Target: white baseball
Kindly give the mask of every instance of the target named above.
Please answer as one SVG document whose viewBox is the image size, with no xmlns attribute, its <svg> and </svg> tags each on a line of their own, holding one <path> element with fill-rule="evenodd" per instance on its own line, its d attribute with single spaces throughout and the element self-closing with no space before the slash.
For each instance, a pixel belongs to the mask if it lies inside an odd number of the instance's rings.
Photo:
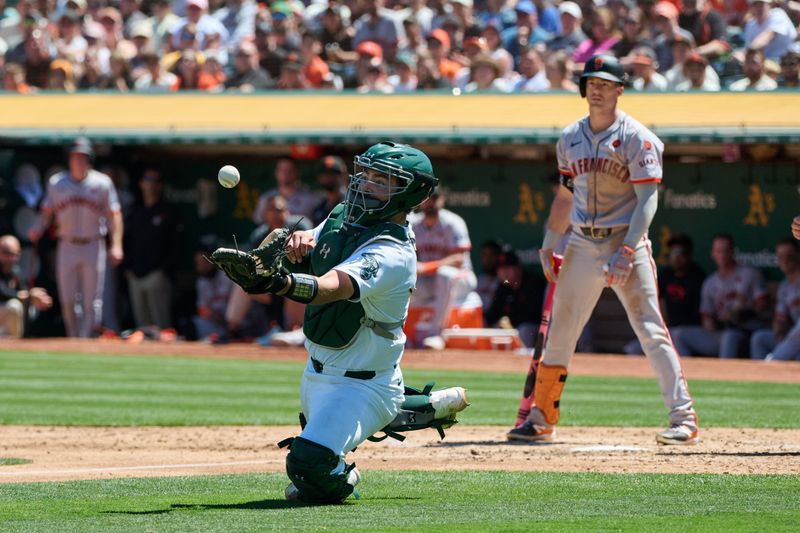
<svg viewBox="0 0 800 533">
<path fill-rule="evenodd" d="M 240 178 L 240 174 L 237 168 L 231 165 L 226 165 L 219 169 L 218 176 L 218 180 L 221 185 L 226 188 L 232 188 L 239 184 Z"/>
</svg>

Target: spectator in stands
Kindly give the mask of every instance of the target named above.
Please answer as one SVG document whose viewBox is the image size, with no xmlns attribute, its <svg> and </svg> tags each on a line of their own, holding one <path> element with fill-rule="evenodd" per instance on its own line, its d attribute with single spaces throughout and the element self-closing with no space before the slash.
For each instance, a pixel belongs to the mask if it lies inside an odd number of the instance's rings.
<svg viewBox="0 0 800 533">
<path fill-rule="evenodd" d="M 521 50 L 526 47 L 533 46 L 539 43 L 546 43 L 552 36 L 539 25 L 537 8 L 531 0 L 519 0 L 514 7 L 516 15 L 516 24 L 512 27 L 504 30 L 501 35 L 503 47 L 513 56 L 515 68 L 519 63 Z"/>
<path fill-rule="evenodd" d="M 748 0 L 710 0 L 709 2 L 715 10 L 719 12 L 728 26 L 741 27 L 743 26 L 748 10 Z"/>
<path fill-rule="evenodd" d="M 649 35 L 649 31 L 645 24 L 644 14 L 642 10 L 638 8 L 634 8 L 627 12 L 622 22 L 622 32 L 620 40 L 612 47 L 610 51 L 614 56 L 619 58 L 623 66 L 627 67 L 632 64 L 634 50 L 644 46 L 651 48 L 653 47 L 653 42 Z"/>
<path fill-rule="evenodd" d="M 667 243 L 669 264 L 658 271 L 658 290 L 662 315 L 669 329 L 684 326 L 701 327 L 700 305 L 702 284 L 705 278 L 705 274 L 701 267 L 693 260 L 693 242 L 686 234 L 678 233 L 671 237 Z M 624 352 L 633 355 L 644 355 L 640 342 L 637 339 L 626 345 Z"/>
<path fill-rule="evenodd" d="M 390 10 L 385 9 L 385 0 L 365 0 L 367 12 L 356 20 L 353 27 L 355 32 L 352 43 L 356 46 L 365 41 L 377 42 L 382 48 L 384 57 L 388 60 L 394 60 L 400 43 L 403 39 L 402 28 L 394 19 Z"/>
<path fill-rule="evenodd" d="M 571 79 L 572 67 L 572 61 L 568 55 L 563 51 L 559 51 L 551 54 L 547 57 L 545 68 L 551 90 L 562 90 L 577 93 L 579 89 L 576 83 Z"/>
<path fill-rule="evenodd" d="M 783 56 L 780 63 L 781 73 L 778 82 L 778 86 L 784 88 L 796 88 L 800 87 L 800 53 L 794 51 L 790 51 Z"/>
<path fill-rule="evenodd" d="M 434 15 L 434 11 L 428 5 L 427 0 L 412 0 L 407 3 L 407 7 L 396 12 L 397 16 L 403 21 L 406 39 L 410 41 L 413 39 L 409 29 L 414 27 L 414 31 L 420 35 L 429 33 L 433 29 L 432 22 Z M 416 44 L 422 44 L 423 40 L 419 39 Z"/>
<path fill-rule="evenodd" d="M 53 43 L 59 57 L 72 60 L 81 63 L 84 59 L 88 44 L 81 34 L 81 17 L 77 12 L 67 10 L 58 18 L 57 35 Z"/>
<path fill-rule="evenodd" d="M 461 68 L 459 64 L 449 58 L 451 47 L 451 40 L 449 35 L 444 29 L 438 28 L 431 32 L 427 39 L 428 50 L 437 67 L 442 78 L 446 78 L 452 84 Z"/>
<path fill-rule="evenodd" d="M 180 19 L 173 30 L 171 38 L 172 50 L 181 50 L 185 48 L 181 43 L 181 34 L 183 30 L 193 26 L 195 32 L 198 49 L 203 51 L 207 46 L 207 39 L 210 34 L 219 35 L 222 42 L 227 42 L 230 38 L 228 30 L 225 27 L 218 19 L 211 16 L 207 13 L 208 9 L 208 0 L 186 0 L 186 16 Z"/>
<path fill-rule="evenodd" d="M 223 65 L 218 53 L 211 51 L 204 52 L 205 60 L 201 66 L 198 81 L 198 89 L 211 92 L 217 92 L 223 90 L 226 77 Z"/>
<path fill-rule="evenodd" d="M 26 77 L 26 84 L 40 88 L 46 88 L 48 84 L 50 69 L 50 63 L 54 58 L 51 52 L 51 48 L 48 36 L 43 30 L 35 29 L 29 35 L 20 45 L 23 47 L 24 53 L 23 63 L 25 67 Z"/>
<path fill-rule="evenodd" d="M 119 9 L 123 24 L 123 34 L 127 39 L 132 37 L 131 33 L 134 26 L 141 21 L 146 21 L 147 17 L 141 10 L 142 0 L 119 0 Z"/>
<path fill-rule="evenodd" d="M 105 33 L 103 41 L 106 47 L 111 51 L 116 50 L 118 44 L 124 40 L 122 29 L 122 18 L 118 10 L 113 7 L 103 7 L 97 11 L 95 18 L 103 27 Z"/>
<path fill-rule="evenodd" d="M 687 59 L 692 53 L 694 45 L 694 38 L 689 34 L 676 34 L 674 39 L 671 43 L 671 47 L 673 56 L 673 66 L 663 74 L 667 80 L 669 90 L 677 90 L 677 86 L 686 80 L 684 73 L 684 65 Z M 705 69 L 704 81 L 711 90 L 718 90 L 720 87 L 718 75 L 709 64 Z"/>
<path fill-rule="evenodd" d="M 800 359 L 800 253 L 796 239 L 787 238 L 780 241 L 776 247 L 776 255 L 778 266 L 785 278 L 777 288 L 777 299 L 773 321 L 771 329 L 761 329 L 755 332 L 751 338 L 750 353 L 752 359 L 783 360 L 791 360 Z"/>
<path fill-rule="evenodd" d="M 0 337 L 7 336 L 13 338 L 20 338 L 24 335 L 26 319 L 28 315 L 28 307 L 32 306 L 39 310 L 49 309 L 53 303 L 52 299 L 45 289 L 38 287 L 26 288 L 19 272 L 19 265 L 21 254 L 21 246 L 19 241 L 14 235 L 2 235 L 0 239 Z"/>
<path fill-rule="evenodd" d="M 324 197 L 314 209 L 311 220 L 313 227 L 323 222 L 334 207 L 343 201 L 348 179 L 348 171 L 345 163 L 339 156 L 326 156 L 322 158 L 318 175 L 318 186 L 322 190 Z"/>
<path fill-rule="evenodd" d="M 357 88 L 357 92 L 363 94 L 370 93 L 389 94 L 393 92 L 393 88 L 388 81 L 388 77 L 386 67 L 383 61 L 373 60 L 367 68 L 364 76 Z"/>
<path fill-rule="evenodd" d="M 470 66 L 470 82 L 465 86 L 464 91 L 468 93 L 480 91 L 493 91 L 508 92 L 509 88 L 507 83 L 501 76 L 500 66 L 487 54 L 478 54 L 472 60 Z"/>
<path fill-rule="evenodd" d="M 280 75 L 275 85 L 277 89 L 286 90 L 305 90 L 311 88 L 309 83 L 305 76 L 304 66 L 298 53 L 293 52 L 288 55 L 286 61 L 282 62 Z"/>
<path fill-rule="evenodd" d="M 481 30 L 481 38 L 486 42 L 486 51 L 498 62 L 506 77 L 513 72 L 514 60 L 512 55 L 502 47 L 501 29 L 497 23 L 490 22 Z"/>
<path fill-rule="evenodd" d="M 201 67 L 199 63 L 198 53 L 192 49 L 186 49 L 180 53 L 180 58 L 173 67 L 174 73 L 178 79 L 178 86 L 179 90 L 199 90 Z"/>
<path fill-rule="evenodd" d="M 38 89 L 27 84 L 26 79 L 25 68 L 23 65 L 15 63 L 6 63 L 3 73 L 3 90 L 11 92 L 15 92 L 21 94 L 29 94 L 37 92 Z"/>
<path fill-rule="evenodd" d="M 461 28 L 465 28 L 476 25 L 476 21 L 473 12 L 473 0 L 450 0 L 450 5 L 451 3 L 453 17 L 457 19 Z"/>
<path fill-rule="evenodd" d="M 562 27 L 559 8 L 554 5 L 559 3 L 557 1 L 545 0 L 532 0 L 538 12 L 539 24 L 543 30 L 553 35 L 560 33 L 562 31 Z"/>
<path fill-rule="evenodd" d="M 138 182 L 142 201 L 133 205 L 126 218 L 123 245 L 126 258 L 123 265 L 136 328 L 155 326 L 164 329 L 172 327 L 172 306 L 173 280 L 178 264 L 184 230 L 183 220 L 176 208 L 163 198 L 163 180 L 160 172 L 154 168 L 147 168 Z"/>
<path fill-rule="evenodd" d="M 173 92 L 177 90 L 179 85 L 179 81 L 176 75 L 164 69 L 159 57 L 154 53 L 148 53 L 143 56 L 146 71 L 134 82 L 134 89 L 138 92 L 145 92 L 156 93 Z"/>
<path fill-rule="evenodd" d="M 729 51 L 730 47 L 726 40 L 727 25 L 722 15 L 706 0 L 683 0 L 683 8 L 678 19 L 679 26 L 692 34 L 697 45 L 696 51 L 711 61 Z"/>
<path fill-rule="evenodd" d="M 254 0 L 226 0 L 225 4 L 214 12 L 212 16 L 218 20 L 227 31 L 228 37 L 223 41 L 222 45 L 228 49 L 234 49 L 245 40 L 251 40 L 254 35 L 256 15 L 258 10 L 257 6 Z"/>
<path fill-rule="evenodd" d="M 405 18 L 402 23 L 406 37 L 404 45 L 400 48 L 399 52 L 403 52 L 407 54 L 416 55 L 427 51 L 427 46 L 423 34 L 423 30 L 418 21 L 411 18 Z M 416 0 L 415 5 L 420 4 L 421 0 Z"/>
<path fill-rule="evenodd" d="M 547 41 L 547 50 L 552 52 L 563 51 L 571 56 L 574 51 L 582 42 L 586 41 L 587 37 L 581 27 L 583 16 L 581 8 L 577 3 L 568 0 L 561 3 L 558 8 L 560 15 L 561 25 L 562 31 Z"/>
<path fill-rule="evenodd" d="M 229 90 L 238 90 L 242 92 L 251 92 L 255 90 L 263 90 L 272 87 L 274 83 L 270 76 L 259 64 L 259 53 L 257 47 L 252 43 L 247 41 L 240 44 L 234 54 L 234 67 L 233 74 L 225 82 L 225 88 Z"/>
<path fill-rule="evenodd" d="M 322 87 L 323 80 L 330 71 L 329 67 L 321 57 L 322 45 L 318 37 L 313 32 L 307 31 L 302 34 L 301 48 L 300 53 L 303 66 L 303 74 L 310 88 L 318 89 Z"/>
<path fill-rule="evenodd" d="M 797 36 L 797 29 L 785 11 L 780 6 L 771 7 L 769 2 L 765 0 L 749 0 L 751 17 L 747 21 L 744 28 L 745 49 L 763 50 L 765 58 L 777 61 L 788 51 L 790 46 L 795 40 Z"/>
<path fill-rule="evenodd" d="M 60 91 L 68 93 L 73 93 L 76 89 L 73 67 L 72 63 L 65 59 L 56 59 L 51 62 L 49 75 L 47 89 L 53 91 Z"/>
<path fill-rule="evenodd" d="M 686 59 L 683 64 L 683 75 L 685 80 L 677 84 L 675 90 L 681 92 L 692 91 L 696 90 L 703 91 L 719 91 L 719 86 L 709 79 L 706 73 L 709 66 L 706 58 L 693 51 Z"/>
<path fill-rule="evenodd" d="M 633 69 L 633 75 L 631 83 L 633 89 L 641 91 L 666 91 L 668 88 L 668 83 L 665 77 L 657 72 L 658 66 L 655 53 L 651 48 L 646 47 L 642 47 L 635 50 L 631 62 Z"/>
<path fill-rule="evenodd" d="M 420 207 L 420 212 L 409 215 L 409 223 L 416 237 L 418 263 L 417 268 L 417 289 L 412 296 L 410 306 L 415 307 L 429 307 L 433 309 L 433 316 L 425 331 L 415 332 L 415 337 L 422 340 L 423 347 L 434 349 L 442 349 L 445 343 L 439 333 L 446 327 L 448 318 L 452 309 L 462 307 L 476 307 L 482 309 L 482 303 L 476 291 L 477 279 L 473 270 L 470 257 L 471 243 L 467 227 L 462 217 L 444 208 L 446 198 L 438 188 Z"/>
<path fill-rule="evenodd" d="M 481 272 L 477 277 L 477 291 L 482 300 L 484 315 L 494 299 L 494 295 L 499 285 L 498 274 L 498 259 L 502 250 L 501 246 L 497 241 L 489 240 L 482 243 L 480 249 Z"/>
<path fill-rule="evenodd" d="M 417 62 L 416 57 L 412 54 L 405 52 L 400 52 L 395 61 L 394 71 L 395 73 L 389 76 L 387 82 L 393 87 L 393 92 L 408 93 L 416 91 L 417 87 L 417 75 L 416 77 Z"/>
<path fill-rule="evenodd" d="M 96 88 L 101 89 L 115 90 L 121 92 L 128 92 L 134 85 L 132 78 L 129 64 L 120 52 L 116 51 L 111 54 L 109 61 L 109 75 L 100 79 Z"/>
<path fill-rule="evenodd" d="M 227 323 L 225 317 L 226 310 L 233 283 L 227 276 L 207 259 L 217 247 L 217 243 L 209 241 L 199 243 L 194 255 L 194 260 L 196 279 L 196 313 L 192 318 L 197 340 L 212 341 L 227 333 Z"/>
<path fill-rule="evenodd" d="M 263 223 L 267 199 L 271 196 L 279 195 L 286 199 L 290 213 L 304 217 L 312 220 L 314 210 L 319 202 L 319 197 L 310 191 L 300 183 L 298 171 L 295 161 L 288 157 L 281 157 L 276 162 L 274 174 L 276 186 L 261 194 L 253 215 L 253 221 L 258 225 Z"/>
<path fill-rule="evenodd" d="M 322 44 L 323 51 L 321 56 L 329 65 L 334 64 L 338 64 L 343 65 L 355 63 L 358 57 L 354 51 L 353 38 L 353 31 L 352 27 L 346 24 L 342 16 L 342 7 L 331 4 L 327 9 L 323 11 L 321 18 L 321 27 L 320 40 Z"/>
<path fill-rule="evenodd" d="M 152 0 L 150 7 L 152 14 L 148 21 L 153 29 L 152 44 L 154 50 L 161 52 L 170 47 L 169 41 L 173 32 L 181 21 L 180 17 L 173 13 L 170 0 Z"/>
<path fill-rule="evenodd" d="M 449 79 L 441 74 L 441 72 L 435 59 L 429 54 L 425 54 L 418 57 L 417 68 L 417 90 L 440 89 L 452 87 Z"/>
<path fill-rule="evenodd" d="M 541 92 L 550 90 L 550 83 L 547 77 L 542 56 L 539 51 L 533 48 L 526 48 L 521 53 L 521 57 L 519 70 L 520 76 L 514 84 L 512 88 L 513 92 Z"/>
<path fill-rule="evenodd" d="M 734 255 L 734 241 L 730 235 L 722 234 L 714 237 L 712 241 L 711 256 L 718 270 L 706 279 L 702 284 L 700 309 L 702 326 L 678 326 L 671 331 L 675 347 L 681 355 L 717 355 L 721 358 L 737 358 L 742 346 L 748 339 L 750 333 L 763 325 L 764 314 L 768 312 L 768 296 L 761 273 L 754 268 L 737 264 Z"/>
<path fill-rule="evenodd" d="M 497 268 L 497 276 L 499 283 L 493 299 L 485 315 L 487 324 L 493 327 L 500 327 L 506 320 L 519 331 L 520 340 L 528 347 L 532 347 L 535 342 L 540 319 L 546 286 L 546 281 L 541 277 L 524 271 L 518 256 L 512 249 L 506 248 L 499 254 Z"/>
<path fill-rule="evenodd" d="M 769 91 L 777 89 L 777 82 L 766 74 L 764 66 L 764 55 L 763 50 L 748 50 L 745 55 L 744 70 L 745 78 L 733 82 L 728 88 L 732 91 L 746 91 L 750 90 L 761 91 Z"/>
<path fill-rule="evenodd" d="M 574 51 L 572 57 L 575 62 L 579 64 L 580 68 L 590 57 L 610 51 L 620 39 L 616 32 L 616 25 L 611 10 L 604 7 L 600 7 L 595 10 L 590 19 L 590 28 L 588 38 L 581 43 Z"/>
<path fill-rule="evenodd" d="M 653 9 L 654 18 L 653 23 L 655 32 L 659 35 L 655 38 L 654 44 L 654 48 L 661 72 L 665 72 L 672 68 L 675 61 L 673 42 L 690 42 L 692 50 L 696 45 L 694 38 L 690 32 L 681 28 L 678 23 L 678 19 L 679 13 L 677 7 L 669 1 L 665 0 L 659 0 Z"/>
</svg>

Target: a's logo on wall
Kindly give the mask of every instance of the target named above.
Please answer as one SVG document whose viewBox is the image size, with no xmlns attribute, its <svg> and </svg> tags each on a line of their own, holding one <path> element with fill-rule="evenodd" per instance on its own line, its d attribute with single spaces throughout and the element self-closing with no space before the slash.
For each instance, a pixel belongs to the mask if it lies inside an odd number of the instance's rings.
<svg viewBox="0 0 800 533">
<path fill-rule="evenodd" d="M 759 185 L 754 184 L 749 187 L 748 201 L 749 207 L 748 212 L 743 221 L 743 225 L 767 227 L 769 220 L 769 215 L 775 211 L 775 195 L 772 193 L 764 193 Z"/>
<path fill-rule="evenodd" d="M 259 191 L 249 186 L 246 182 L 242 181 L 236 188 L 236 202 L 232 217 L 235 219 L 243 219 L 247 220 L 251 219 L 253 213 L 257 206 L 260 193 Z"/>
<path fill-rule="evenodd" d="M 513 222 L 521 224 L 535 224 L 539 223 L 541 218 L 540 214 L 545 208 L 545 204 L 544 195 L 539 192 L 534 192 L 527 183 L 520 184 L 518 197 L 519 205 L 517 213 L 513 218 Z"/>
</svg>

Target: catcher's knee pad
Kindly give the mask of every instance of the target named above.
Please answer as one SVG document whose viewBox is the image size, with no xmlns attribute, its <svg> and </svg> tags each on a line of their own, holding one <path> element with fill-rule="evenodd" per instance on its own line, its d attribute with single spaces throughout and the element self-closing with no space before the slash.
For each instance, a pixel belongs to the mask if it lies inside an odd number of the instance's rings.
<svg viewBox="0 0 800 533">
<path fill-rule="evenodd" d="M 349 472 L 355 465 L 345 468 L 343 472 L 335 474 L 330 473 L 339 465 L 339 456 L 326 447 L 301 437 L 295 437 L 292 442 L 286 461 L 286 469 L 288 477 L 299 491 L 301 500 L 313 503 L 340 503 L 353 493 L 354 487 L 347 482 Z"/>
<path fill-rule="evenodd" d="M 554 425 L 558 423 L 560 415 L 560 399 L 567 376 L 567 371 L 566 367 L 560 366 L 553 366 L 542 363 L 538 366 L 534 396 L 534 404 L 543 412 L 546 423 Z"/>
</svg>

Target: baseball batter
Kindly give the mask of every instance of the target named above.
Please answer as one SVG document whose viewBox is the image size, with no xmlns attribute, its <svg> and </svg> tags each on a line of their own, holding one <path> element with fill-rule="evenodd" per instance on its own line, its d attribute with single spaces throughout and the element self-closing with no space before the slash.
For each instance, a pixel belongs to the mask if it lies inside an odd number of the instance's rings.
<svg viewBox="0 0 800 533">
<path fill-rule="evenodd" d="M 421 206 L 420 213 L 414 213 L 408 218 L 416 239 L 417 253 L 417 286 L 411 301 L 411 307 L 429 307 L 433 309 L 433 315 L 425 331 L 420 331 L 417 337 L 422 339 L 422 346 L 432 348 L 444 348 L 444 341 L 440 336 L 441 330 L 445 328 L 449 311 L 456 307 L 467 305 L 482 307 L 482 303 L 477 292 L 477 280 L 470 260 L 471 243 L 466 223 L 459 215 L 444 208 L 445 196 L 437 189 Z"/>
<path fill-rule="evenodd" d="M 699 441 L 697 419 L 678 357 L 659 309 L 655 266 L 647 231 L 657 209 L 657 187 L 662 178 L 662 142 L 644 126 L 617 108 L 617 103 L 624 90 L 624 71 L 617 59 L 600 54 L 587 61 L 580 82 L 581 95 L 589 101 L 589 115 L 566 128 L 557 143 L 557 156 L 562 182 L 553 204 L 540 253 L 545 274 L 551 281 L 557 279 L 552 267 L 553 250 L 562 235 L 569 230 L 570 235 L 558 276 L 553 305 L 553 318 L 534 390 L 534 407 L 526 422 L 507 434 L 510 440 L 544 441 L 553 440 L 559 417 L 559 403 L 577 341 L 605 285 L 612 287 L 618 296 L 656 374 L 666 407 L 669 411 L 670 427 L 656 435 L 657 442 L 664 444 L 690 444 Z"/>
<path fill-rule="evenodd" d="M 95 334 L 101 323 L 102 313 L 104 279 L 106 268 L 106 237 L 109 231 L 111 236 L 110 258 L 113 266 L 117 266 L 123 258 L 122 242 L 123 224 L 117 193 L 109 176 L 92 169 L 93 150 L 88 139 L 78 138 L 69 149 L 69 169 L 51 176 L 41 210 L 41 216 L 28 235 L 32 242 L 38 242 L 45 229 L 55 220 L 58 239 L 56 269 L 59 297 L 67 334 L 71 337 L 89 337 Z M 75 310 L 79 293 L 82 313 L 80 323 Z"/>
<path fill-rule="evenodd" d="M 413 234 L 406 220 L 407 214 L 426 199 L 438 181 L 426 154 L 410 146 L 382 141 L 356 158 L 345 201 L 333 209 L 327 219 L 312 231 L 296 231 L 287 238 L 285 248 L 294 273 L 279 270 L 274 274 L 251 283 L 222 260 L 225 255 L 236 259 L 235 251 L 216 251 L 211 257 L 249 293 L 270 292 L 307 304 L 303 325 L 309 357 L 301 382 L 302 434 L 283 443 L 290 446 L 285 468 L 292 483 L 286 488 L 286 498 L 315 503 L 339 503 L 352 494 L 361 477 L 354 464 L 345 464 L 345 455 L 377 432 L 391 428 L 401 431 L 427 416 L 428 424 L 416 427 L 445 427 L 440 422 L 466 406 L 465 391 L 458 387 L 431 392 L 429 387 L 422 391 L 405 388 L 399 364 L 404 350 L 405 336 L 402 330 L 416 278 L 416 256 Z M 264 246 L 252 252 L 267 269 L 260 254 Z M 280 229 L 270 235 L 277 240 Z M 411 408 L 413 416 L 405 417 Z"/>
</svg>

